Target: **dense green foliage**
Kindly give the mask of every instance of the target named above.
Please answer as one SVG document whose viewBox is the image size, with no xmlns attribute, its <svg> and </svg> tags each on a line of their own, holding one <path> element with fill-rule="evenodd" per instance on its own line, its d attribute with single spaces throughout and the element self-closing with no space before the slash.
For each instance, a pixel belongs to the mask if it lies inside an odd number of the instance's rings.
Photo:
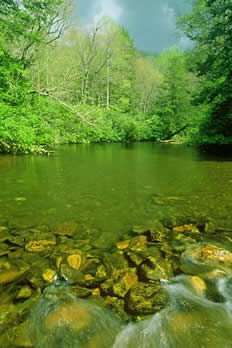
<svg viewBox="0 0 232 348">
<path fill-rule="evenodd" d="M 210 143 L 232 143 L 232 58 L 231 54 L 232 48 L 232 2 L 229 0 L 195 0 L 195 5 L 193 13 L 182 19 L 181 22 L 187 35 L 195 42 L 195 47 L 191 55 L 192 68 L 198 75 L 201 79 L 201 89 L 199 94 L 196 99 L 196 103 L 204 105 L 205 112 L 199 123 L 199 132 L 196 133 L 196 139 L 201 142 Z"/>
<path fill-rule="evenodd" d="M 15 152 L 43 152 L 43 147 L 60 143 L 105 142 L 128 141 L 155 141 L 169 139 L 175 134 L 183 140 L 207 143 L 223 143 L 232 141 L 232 98 L 230 53 L 232 44 L 231 22 L 232 18 L 232 6 L 229 0 L 221 1 L 196 0 L 193 12 L 180 21 L 185 32 L 196 44 L 191 52 L 184 53 L 174 49 L 155 57 L 138 51 L 126 30 L 108 18 L 104 18 L 89 29 L 76 26 L 66 27 L 70 7 L 67 0 L 8 0 L 0 3 L 0 151 Z"/>
</svg>

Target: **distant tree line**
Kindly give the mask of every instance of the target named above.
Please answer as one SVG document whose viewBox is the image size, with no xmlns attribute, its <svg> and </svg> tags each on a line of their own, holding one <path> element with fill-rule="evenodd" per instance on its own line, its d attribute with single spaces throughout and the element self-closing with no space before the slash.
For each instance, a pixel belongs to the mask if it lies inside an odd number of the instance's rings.
<svg viewBox="0 0 232 348">
<path fill-rule="evenodd" d="M 230 0 L 196 0 L 193 12 L 180 20 L 179 25 L 195 44 L 191 51 L 181 52 L 174 48 L 157 56 L 141 52 L 135 46 L 128 32 L 110 18 L 103 18 L 92 26 L 71 25 L 69 20 L 72 8 L 68 0 L 6 0 L 0 3 L 0 151 L 9 152 L 43 152 L 44 147 L 59 143 L 107 142 L 128 141 L 161 141 L 175 137 L 183 141 L 203 143 L 232 143 L 232 86 L 231 82 L 232 5 Z"/>
</svg>

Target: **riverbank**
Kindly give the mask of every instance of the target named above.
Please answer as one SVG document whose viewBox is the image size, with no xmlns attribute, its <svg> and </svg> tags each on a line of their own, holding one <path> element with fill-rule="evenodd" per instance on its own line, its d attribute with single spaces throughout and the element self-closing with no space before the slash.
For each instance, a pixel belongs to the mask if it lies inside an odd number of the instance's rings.
<svg viewBox="0 0 232 348">
<path fill-rule="evenodd" d="M 58 144 L 108 143 L 120 142 L 125 143 L 138 142 L 157 141 L 160 139 L 166 139 L 169 133 L 168 127 L 162 119 L 156 115 L 146 115 L 140 112 L 124 112 L 113 108 L 108 110 L 104 108 L 82 104 L 68 108 L 52 100 L 40 98 L 36 95 L 30 103 L 14 106 L 3 104 L 0 113 L 0 152 L 5 153 L 19 153 L 23 154 L 32 153 L 45 153 L 52 147 Z M 180 134 L 186 137 L 186 131 Z"/>
</svg>

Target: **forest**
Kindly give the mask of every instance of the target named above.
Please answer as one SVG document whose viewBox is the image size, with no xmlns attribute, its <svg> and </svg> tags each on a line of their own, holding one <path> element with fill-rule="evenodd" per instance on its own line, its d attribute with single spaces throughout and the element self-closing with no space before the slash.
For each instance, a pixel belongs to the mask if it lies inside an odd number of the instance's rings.
<svg viewBox="0 0 232 348">
<path fill-rule="evenodd" d="M 192 12 L 178 20 L 177 27 L 193 42 L 192 49 L 181 51 L 174 47 L 158 55 L 139 51 L 126 29 L 121 26 L 110 18 L 104 17 L 93 25 L 88 27 L 72 22 L 72 4 L 67 0 L 6 0 L 0 2 L 0 151 L 10 153 L 43 153 L 56 144 L 152 141 L 159 142 L 171 140 L 197 144 L 232 144 L 232 2 L 228 0 L 194 0 Z"/>
</svg>

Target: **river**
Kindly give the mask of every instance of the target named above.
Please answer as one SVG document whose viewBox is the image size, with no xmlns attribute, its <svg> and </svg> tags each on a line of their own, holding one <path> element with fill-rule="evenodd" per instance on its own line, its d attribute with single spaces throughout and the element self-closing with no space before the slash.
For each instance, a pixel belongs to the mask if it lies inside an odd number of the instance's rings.
<svg viewBox="0 0 232 348">
<path fill-rule="evenodd" d="M 53 226 L 59 223 L 70 221 L 78 223 L 85 229 L 94 229 L 99 231 L 99 235 L 106 236 L 114 242 L 133 225 L 147 223 L 157 217 L 177 216 L 183 214 L 191 216 L 199 214 L 204 214 L 216 220 L 217 225 L 230 228 L 232 224 L 232 158 L 216 157 L 200 152 L 199 148 L 176 145 L 160 145 L 149 143 L 138 144 L 76 145 L 58 147 L 54 156 L 0 156 L 0 221 L 7 221 L 12 224 L 19 225 L 39 225 L 43 224 Z"/>
<path fill-rule="evenodd" d="M 76 145 L 58 146 L 52 156 L 0 156 L 0 346 L 6 348 L 135 348 L 180 348 L 184 347 L 221 348 L 232 348 L 232 213 L 232 157 L 228 153 L 210 154 L 192 146 L 164 144 L 141 143 L 135 144 Z"/>
</svg>

